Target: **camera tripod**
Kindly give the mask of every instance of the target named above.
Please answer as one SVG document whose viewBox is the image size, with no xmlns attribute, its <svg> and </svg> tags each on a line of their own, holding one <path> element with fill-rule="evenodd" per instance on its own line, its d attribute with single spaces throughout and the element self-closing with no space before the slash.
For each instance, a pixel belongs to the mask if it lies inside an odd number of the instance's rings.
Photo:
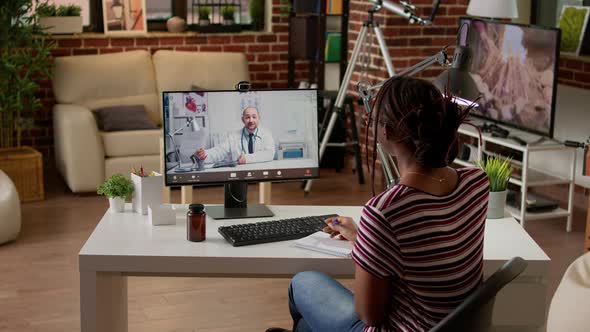
<svg viewBox="0 0 590 332">
<path fill-rule="evenodd" d="M 329 122 L 322 135 L 319 152 L 319 159 L 322 159 L 332 132 L 340 114 L 344 111 L 343 107 L 347 93 L 348 88 L 361 51 L 361 47 L 367 42 L 367 35 L 371 30 L 376 37 L 378 43 L 379 49 L 385 63 L 389 77 L 394 76 L 395 72 L 393 64 L 381 29 L 378 22 L 374 21 L 374 14 L 378 12 L 384 7 L 391 10 L 391 6 L 396 6 L 396 11 L 398 5 L 394 5 L 390 3 L 373 0 L 373 5 L 368 12 L 368 17 L 362 26 L 354 46 L 351 58 L 344 75 L 335 101 L 333 107 L 329 110 L 332 112 Z M 425 20 L 418 17 L 414 14 L 415 7 L 407 2 L 402 2 L 404 15 L 412 22 L 418 22 L 422 24 L 429 24 L 430 20 Z M 312 180 L 308 180 L 305 185 L 304 190 L 305 195 L 309 194 L 312 184 Z M 359 144 L 359 142 L 352 142 L 348 143 L 336 144 L 340 146 L 354 144 Z M 362 167 L 362 163 L 355 166 Z"/>
</svg>

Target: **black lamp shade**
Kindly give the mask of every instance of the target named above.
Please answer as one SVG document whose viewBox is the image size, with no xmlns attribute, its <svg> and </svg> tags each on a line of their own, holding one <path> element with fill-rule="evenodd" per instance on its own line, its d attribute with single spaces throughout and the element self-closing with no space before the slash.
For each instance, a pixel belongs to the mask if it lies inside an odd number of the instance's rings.
<svg viewBox="0 0 590 332">
<path fill-rule="evenodd" d="M 442 91 L 449 91 L 454 96 L 471 102 L 477 99 L 480 94 L 475 82 L 469 73 L 472 53 L 470 47 L 458 46 L 453 57 L 453 61 L 451 67 L 434 80 L 434 84 Z"/>
</svg>

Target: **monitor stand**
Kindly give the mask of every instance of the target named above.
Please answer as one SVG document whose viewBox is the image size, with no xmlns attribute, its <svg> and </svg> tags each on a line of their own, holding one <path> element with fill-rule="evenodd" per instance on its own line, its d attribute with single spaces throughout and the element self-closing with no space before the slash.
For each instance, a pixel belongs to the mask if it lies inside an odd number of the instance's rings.
<svg viewBox="0 0 590 332">
<path fill-rule="evenodd" d="M 234 183 L 228 183 L 224 184 L 224 191 L 225 201 L 224 206 L 206 206 L 206 213 L 214 219 L 236 219 L 243 218 L 266 217 L 274 216 L 274 213 L 264 205 L 258 204 L 247 204 L 247 191 L 248 187 L 246 182 L 236 182 Z"/>
</svg>

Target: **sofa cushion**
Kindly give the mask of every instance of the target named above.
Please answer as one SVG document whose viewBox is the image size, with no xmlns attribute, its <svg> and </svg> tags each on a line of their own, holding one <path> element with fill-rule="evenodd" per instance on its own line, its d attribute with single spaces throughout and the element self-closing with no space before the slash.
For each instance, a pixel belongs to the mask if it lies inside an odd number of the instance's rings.
<svg viewBox="0 0 590 332">
<path fill-rule="evenodd" d="M 159 155 L 159 140 L 162 134 L 162 129 L 157 129 L 155 130 L 143 130 L 125 131 L 101 132 L 104 148 L 106 158 L 107 157 L 137 156 L 140 155 Z"/>
<path fill-rule="evenodd" d="M 184 91 L 191 90 L 192 86 L 197 86 L 206 89 L 210 89 L 214 90 L 219 89 L 225 90 L 229 89 L 233 90 L 237 82 L 249 80 L 248 62 L 244 54 L 240 53 L 221 52 L 185 52 L 179 51 L 159 50 L 153 56 L 153 61 L 157 83 L 157 88 L 160 93 L 164 91 Z"/>
<path fill-rule="evenodd" d="M 52 81 L 54 94 L 58 103 L 63 104 L 78 104 L 93 110 L 104 106 L 143 104 L 155 123 L 160 124 L 161 113 L 159 105 L 153 66 L 150 53 L 146 51 L 132 51 L 110 54 L 55 57 L 54 74 Z"/>
<path fill-rule="evenodd" d="M 115 131 L 137 130 L 156 129 L 158 128 L 153 121 L 151 121 L 147 114 L 143 105 L 124 105 L 120 106 L 113 106 L 97 109 L 95 112 L 98 128 L 106 132 Z"/>
</svg>

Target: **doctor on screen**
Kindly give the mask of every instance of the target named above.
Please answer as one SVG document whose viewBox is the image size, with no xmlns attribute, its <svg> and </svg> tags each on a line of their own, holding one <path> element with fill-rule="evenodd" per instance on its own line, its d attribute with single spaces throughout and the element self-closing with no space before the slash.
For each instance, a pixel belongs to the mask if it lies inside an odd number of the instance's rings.
<svg viewBox="0 0 590 332">
<path fill-rule="evenodd" d="M 242 102 L 242 115 L 241 119 L 244 125 L 241 129 L 235 132 L 229 133 L 228 138 L 220 144 L 210 149 L 199 148 L 194 154 L 206 163 L 214 163 L 222 161 L 235 161 L 239 164 L 267 162 L 274 160 L 275 150 L 275 144 L 270 130 L 259 126 L 260 118 L 257 102 Z"/>
</svg>

